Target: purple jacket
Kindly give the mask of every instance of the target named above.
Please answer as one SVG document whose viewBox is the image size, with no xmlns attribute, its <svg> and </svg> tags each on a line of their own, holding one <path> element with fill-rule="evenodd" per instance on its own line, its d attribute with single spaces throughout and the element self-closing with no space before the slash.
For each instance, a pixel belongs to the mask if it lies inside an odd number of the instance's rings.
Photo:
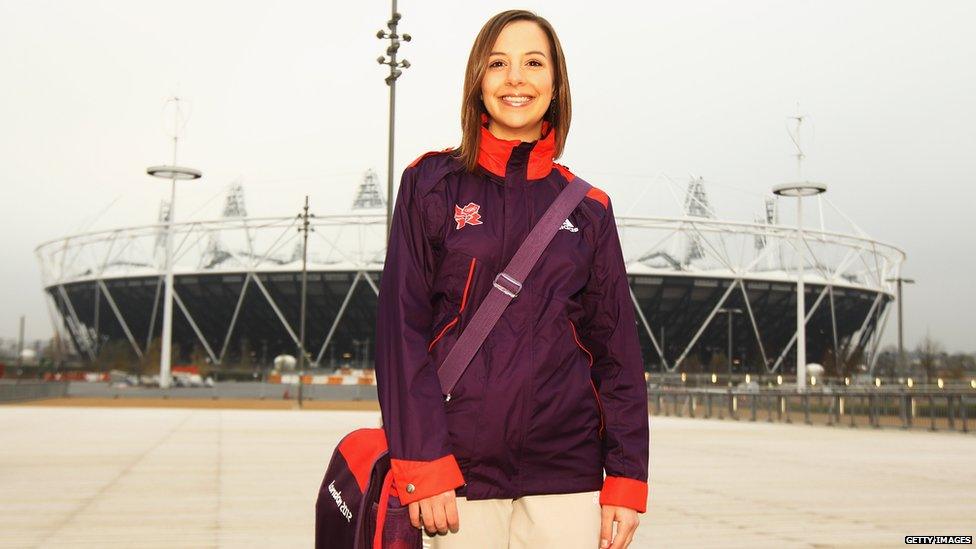
<svg viewBox="0 0 976 549">
<path fill-rule="evenodd" d="M 469 173 L 447 150 L 423 155 L 404 171 L 396 200 L 378 300 L 376 367 L 378 392 L 398 497 L 405 504 L 454 488 L 470 500 L 601 490 L 601 504 L 622 505 L 644 512 L 647 498 L 649 434 L 645 378 L 633 306 L 611 202 L 606 194 L 594 187 L 561 227 L 468 367 L 446 403 L 435 371 L 492 287 L 493 279 L 506 265 L 533 226 L 573 175 L 564 167 L 553 163 L 554 135 L 546 125 L 543 139 L 533 142 L 499 140 L 482 127 L 478 169 Z"/>
</svg>

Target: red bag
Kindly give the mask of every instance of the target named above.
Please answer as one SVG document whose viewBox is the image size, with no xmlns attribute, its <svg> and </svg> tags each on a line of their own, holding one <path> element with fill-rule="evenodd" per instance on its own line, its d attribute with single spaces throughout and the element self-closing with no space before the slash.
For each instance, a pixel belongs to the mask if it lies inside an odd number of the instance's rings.
<svg viewBox="0 0 976 549">
<path fill-rule="evenodd" d="M 422 530 L 411 525 L 407 506 L 401 505 L 397 497 L 391 493 L 393 481 L 386 438 L 382 428 L 366 428 L 352 431 L 340 441 L 323 479 L 316 504 L 316 549 L 422 549 Z"/>
</svg>

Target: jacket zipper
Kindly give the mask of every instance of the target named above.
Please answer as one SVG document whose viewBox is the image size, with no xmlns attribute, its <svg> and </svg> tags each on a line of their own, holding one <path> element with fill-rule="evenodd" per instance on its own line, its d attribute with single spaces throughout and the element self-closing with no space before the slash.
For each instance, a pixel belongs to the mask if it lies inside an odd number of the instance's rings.
<svg viewBox="0 0 976 549">
<path fill-rule="evenodd" d="M 598 405 L 600 419 L 599 436 L 603 439 L 605 426 L 604 419 L 604 411 L 600 397 L 591 376 L 589 380 L 595 398 Z M 592 370 L 593 362 L 593 355 L 579 340 L 575 327 L 571 320 L 569 320 L 574 339 L 579 348 L 583 350 L 588 355 L 589 361 L 589 366 Z"/>
<path fill-rule="evenodd" d="M 476 257 L 472 257 L 469 266 L 469 270 L 465 286 L 463 291 L 461 303 L 457 315 L 449 323 L 444 326 L 436 337 L 428 346 L 428 352 L 430 352 L 438 341 L 443 337 L 448 330 L 459 322 L 461 314 L 465 308 L 468 294 L 473 276 L 476 261 Z"/>
</svg>

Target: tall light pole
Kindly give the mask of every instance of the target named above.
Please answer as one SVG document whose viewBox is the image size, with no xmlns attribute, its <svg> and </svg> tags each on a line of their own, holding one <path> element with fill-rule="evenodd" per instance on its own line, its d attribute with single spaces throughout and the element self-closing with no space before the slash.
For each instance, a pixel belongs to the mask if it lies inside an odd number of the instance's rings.
<svg viewBox="0 0 976 549">
<path fill-rule="evenodd" d="M 202 177 L 202 172 L 192 168 L 177 166 L 177 153 L 180 128 L 186 123 L 180 120 L 180 97 L 173 97 L 166 102 L 175 104 L 174 112 L 173 141 L 173 160 L 171 165 L 161 165 L 148 167 L 146 171 L 150 176 L 171 180 L 171 191 L 168 217 L 167 215 L 165 237 L 163 322 L 161 342 L 160 365 L 160 388 L 169 388 L 171 381 L 172 306 L 173 296 L 172 231 L 175 213 L 176 180 L 193 180 Z"/>
<path fill-rule="evenodd" d="M 388 239 L 391 226 L 393 199 L 394 143 L 396 81 L 402 73 L 401 68 L 405 69 L 410 67 L 408 60 L 397 61 L 397 52 L 399 48 L 401 39 L 405 42 L 409 42 L 412 37 L 408 34 L 397 35 L 397 28 L 398 22 L 401 18 L 401 14 L 396 11 L 397 1 L 392 0 L 391 17 L 387 23 L 388 32 L 381 29 L 376 34 L 377 38 L 391 40 L 386 52 L 389 57 L 379 56 L 376 62 L 390 66 L 390 72 L 385 81 L 390 90 L 389 101 L 388 167 L 387 206 L 386 235 Z"/>
<path fill-rule="evenodd" d="M 309 198 L 306 194 L 303 213 L 298 215 L 298 219 L 302 221 L 298 231 L 302 233 L 303 240 L 302 245 L 302 267 L 301 286 L 300 309 L 300 329 L 298 355 L 298 380 L 297 403 L 300 408 L 303 404 L 303 379 L 306 356 L 305 339 L 306 317 L 307 273 L 307 247 L 308 233 L 315 230 L 310 227 L 309 219 L 316 216 L 309 213 Z"/>
<path fill-rule="evenodd" d="M 827 187 L 823 184 L 804 181 L 806 182 L 780 184 L 773 187 L 772 192 L 777 195 L 797 198 L 797 230 L 795 263 L 797 280 L 797 300 L 796 343 L 797 347 L 796 360 L 796 384 L 798 392 L 806 389 L 806 364 L 805 309 L 804 267 L 803 262 L 805 240 L 803 228 L 802 205 L 803 197 L 819 195 L 827 191 Z"/>
<path fill-rule="evenodd" d="M 733 361 L 732 355 L 733 353 L 733 315 L 738 314 L 742 314 L 743 310 L 736 308 L 721 308 L 716 312 L 727 314 L 727 320 L 728 324 L 727 331 L 727 342 L 728 346 L 727 353 L 729 376 L 730 384 L 732 375 Z"/>
<path fill-rule="evenodd" d="M 905 364 L 905 359 L 903 343 L 903 309 L 902 290 L 903 284 L 914 284 L 916 280 L 899 276 L 898 277 L 885 279 L 886 281 L 897 283 L 898 320 L 898 354 L 899 368 L 904 372 Z"/>
</svg>

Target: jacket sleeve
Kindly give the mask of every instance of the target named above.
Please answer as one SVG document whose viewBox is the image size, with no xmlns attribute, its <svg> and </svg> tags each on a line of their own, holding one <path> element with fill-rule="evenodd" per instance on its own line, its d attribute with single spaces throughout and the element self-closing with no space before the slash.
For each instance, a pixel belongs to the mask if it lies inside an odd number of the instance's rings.
<svg viewBox="0 0 976 549">
<path fill-rule="evenodd" d="M 612 206 L 608 198 L 606 213 L 596 236 L 596 249 L 590 275 L 583 294 L 584 318 L 581 323 L 581 337 L 594 356 L 591 372 L 603 408 L 605 428 L 603 443 L 604 466 L 606 475 L 600 497 L 600 505 L 619 505 L 645 512 L 648 490 L 649 427 L 646 384 L 633 304 Z"/>
<path fill-rule="evenodd" d="M 421 167 L 410 166 L 404 171 L 394 207 L 385 261 L 379 288 L 376 327 L 376 374 L 379 403 L 389 447 L 394 484 L 400 501 L 406 504 L 464 485 L 464 480 L 449 443 L 443 397 L 434 366 L 428 361 L 427 344 L 430 338 L 433 312 L 430 296 L 434 272 L 434 256 L 425 228 L 424 211 L 417 183 Z"/>
</svg>

